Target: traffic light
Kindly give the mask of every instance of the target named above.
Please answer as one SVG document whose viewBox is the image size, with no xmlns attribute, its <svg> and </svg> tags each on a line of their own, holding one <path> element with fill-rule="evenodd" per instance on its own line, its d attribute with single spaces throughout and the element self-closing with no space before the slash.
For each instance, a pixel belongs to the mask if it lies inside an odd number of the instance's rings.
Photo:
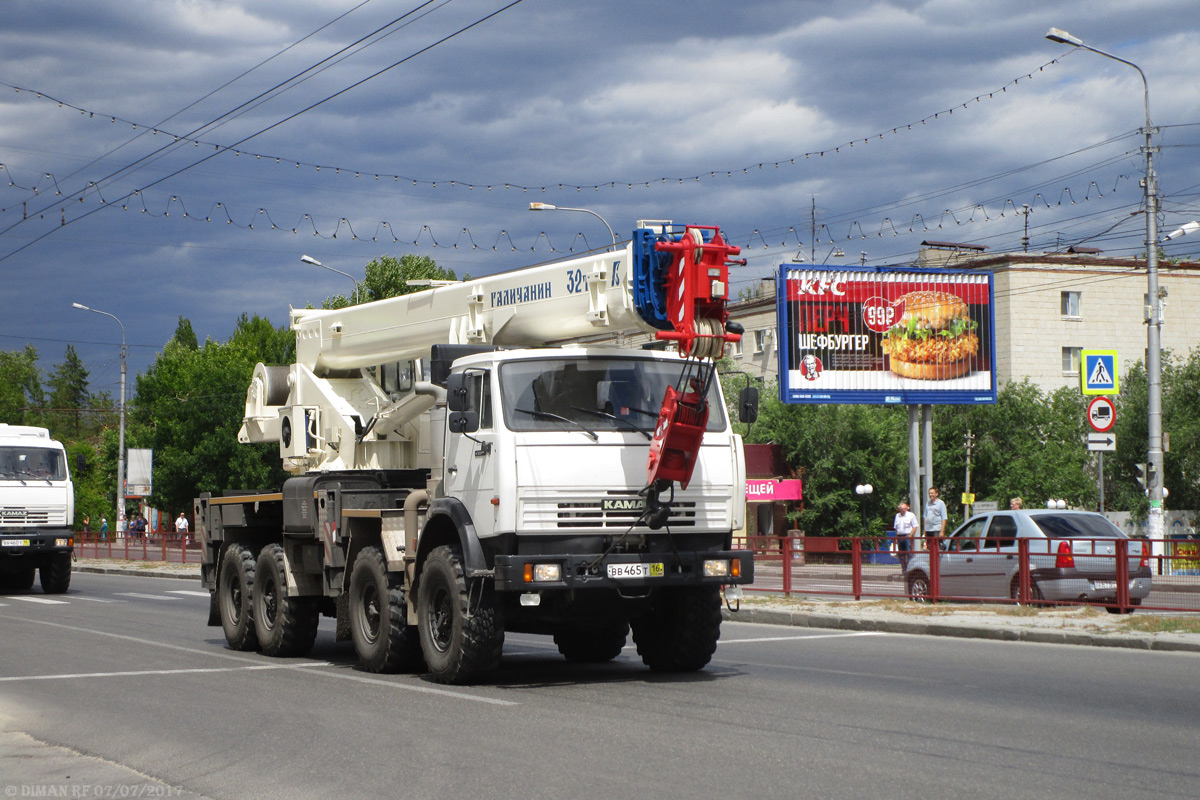
<svg viewBox="0 0 1200 800">
<path fill-rule="evenodd" d="M 1155 474 L 1151 463 L 1135 463 L 1136 479 L 1140 487 L 1144 490 L 1148 490 L 1153 482 Z"/>
</svg>

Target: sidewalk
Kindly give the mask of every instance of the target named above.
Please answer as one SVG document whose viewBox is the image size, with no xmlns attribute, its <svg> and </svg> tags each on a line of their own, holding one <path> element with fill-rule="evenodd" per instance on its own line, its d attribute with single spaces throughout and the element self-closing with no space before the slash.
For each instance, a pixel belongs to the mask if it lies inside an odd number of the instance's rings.
<svg viewBox="0 0 1200 800">
<path fill-rule="evenodd" d="M 1168 615 L 1141 611 L 1128 615 L 1113 615 L 1098 607 L 1078 606 L 1035 608 L 1007 604 L 961 603 L 921 604 L 899 599 L 829 601 L 746 594 L 737 613 L 723 610 L 725 620 L 815 628 L 971 638 L 1200 653 L 1200 614 Z"/>
<path fill-rule="evenodd" d="M 1062 607 L 1034 608 L 1004 604 L 920 604 L 898 599 L 828 601 L 746 593 L 736 614 L 724 608 L 723 617 L 731 621 L 816 628 L 942 636 L 1200 653 L 1200 614 L 1170 615 L 1141 611 L 1128 615 L 1114 615 L 1095 607 Z M 78 572 L 189 579 L 199 584 L 200 565 L 80 558 L 73 567 Z"/>
</svg>

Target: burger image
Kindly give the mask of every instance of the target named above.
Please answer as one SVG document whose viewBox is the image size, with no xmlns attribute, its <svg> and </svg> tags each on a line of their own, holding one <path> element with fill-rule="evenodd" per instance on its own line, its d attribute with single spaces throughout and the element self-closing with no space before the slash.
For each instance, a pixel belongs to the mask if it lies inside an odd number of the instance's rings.
<svg viewBox="0 0 1200 800">
<path fill-rule="evenodd" d="M 902 377 L 926 380 L 943 380 L 960 377 L 970 372 L 972 360 L 980 348 L 976 322 L 970 319 L 968 306 L 963 299 L 949 292 L 923 290 L 907 293 L 901 297 L 905 310 L 899 321 L 884 334 L 883 349 L 889 357 L 891 371 Z"/>
</svg>

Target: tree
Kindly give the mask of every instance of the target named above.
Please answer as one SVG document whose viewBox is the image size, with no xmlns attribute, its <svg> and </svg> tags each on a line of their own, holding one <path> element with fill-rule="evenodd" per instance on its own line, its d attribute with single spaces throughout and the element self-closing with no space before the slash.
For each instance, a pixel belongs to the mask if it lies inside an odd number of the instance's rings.
<svg viewBox="0 0 1200 800">
<path fill-rule="evenodd" d="M 59 438 L 78 439 L 84 435 L 84 418 L 90 404 L 90 394 L 88 386 L 89 372 L 83 364 L 72 345 L 67 344 L 63 362 L 57 365 L 47 382 L 50 389 L 51 427 Z"/>
<path fill-rule="evenodd" d="M 23 351 L 0 351 L 0 373 L 4 378 L 0 383 L 0 421 L 12 424 L 40 424 L 44 400 L 37 350 L 31 345 L 27 345 Z"/>
<path fill-rule="evenodd" d="M 222 492 L 231 489 L 256 489 L 281 485 L 284 475 L 274 445 L 240 445 L 236 437 L 243 417 L 245 396 L 256 362 L 288 363 L 294 351 L 294 334 L 286 328 L 276 329 L 267 319 L 242 315 L 231 338 L 224 343 L 207 340 L 202 347 L 188 348 L 185 320 L 145 374 L 138 377 L 129 437 L 132 446 L 153 448 L 155 456 L 153 505 L 168 512 L 191 508 L 192 498 L 203 491 Z"/>
<path fill-rule="evenodd" d="M 366 265 L 364 279 L 359 288 L 359 302 L 368 302 L 419 291 L 427 287 L 409 285 L 407 281 L 420 279 L 443 280 L 457 280 L 454 271 L 442 269 L 430 257 L 408 253 L 397 259 L 386 254 Z M 326 299 L 322 304 L 322 308 L 333 309 L 351 305 L 350 299 L 340 294 Z"/>
</svg>

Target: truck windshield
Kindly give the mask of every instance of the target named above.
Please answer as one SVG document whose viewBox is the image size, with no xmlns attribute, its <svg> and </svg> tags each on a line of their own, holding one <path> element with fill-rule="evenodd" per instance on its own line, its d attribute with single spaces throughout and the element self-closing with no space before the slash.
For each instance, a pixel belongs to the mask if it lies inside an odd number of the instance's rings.
<svg viewBox="0 0 1200 800">
<path fill-rule="evenodd" d="M 42 448 L 14 447 L 0 447 L 0 479 L 41 480 L 62 481 L 66 479 L 65 459 L 61 451 Z"/>
<path fill-rule="evenodd" d="M 590 431 L 631 431 L 637 429 L 649 434 L 653 431 L 666 389 L 678 380 L 683 361 L 674 362 L 631 358 L 592 357 L 588 358 L 552 358 L 504 363 L 500 366 L 499 375 L 505 424 L 512 431 L 555 431 L 577 426 Z M 710 410 L 706 431 L 723 431 L 726 427 L 723 401 L 714 381 L 708 396 Z M 566 427 L 564 420 L 574 424 Z"/>
</svg>

